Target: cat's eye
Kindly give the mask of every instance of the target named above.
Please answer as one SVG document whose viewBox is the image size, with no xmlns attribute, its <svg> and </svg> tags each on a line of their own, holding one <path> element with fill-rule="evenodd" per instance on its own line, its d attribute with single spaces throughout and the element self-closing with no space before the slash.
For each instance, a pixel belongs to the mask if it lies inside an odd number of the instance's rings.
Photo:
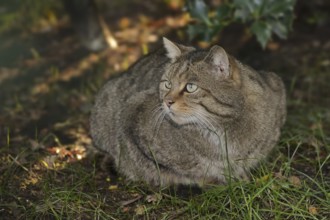
<svg viewBox="0 0 330 220">
<path fill-rule="evenodd" d="M 194 84 L 190 83 L 186 84 L 186 90 L 188 93 L 192 93 L 195 92 L 198 88 L 198 86 Z"/>
<path fill-rule="evenodd" d="M 171 89 L 171 82 L 169 81 L 165 81 L 164 84 L 167 89 Z"/>
</svg>

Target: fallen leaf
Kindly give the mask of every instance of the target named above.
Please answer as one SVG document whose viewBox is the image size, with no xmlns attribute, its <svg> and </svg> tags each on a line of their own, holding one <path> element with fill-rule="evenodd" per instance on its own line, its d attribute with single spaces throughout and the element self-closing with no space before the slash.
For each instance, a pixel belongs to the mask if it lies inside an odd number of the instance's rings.
<svg viewBox="0 0 330 220">
<path fill-rule="evenodd" d="M 297 187 L 301 187 L 301 181 L 299 177 L 295 176 L 290 176 L 288 179 L 288 180 L 293 186 Z"/>
<path fill-rule="evenodd" d="M 58 154 L 60 150 L 59 149 L 58 147 L 52 147 L 50 148 L 45 149 L 50 153 L 53 154 Z"/>
<path fill-rule="evenodd" d="M 281 180 L 285 179 L 285 178 L 282 173 L 283 172 L 275 172 L 274 175 L 275 178 Z"/>
<path fill-rule="evenodd" d="M 128 17 L 124 17 L 120 19 L 119 24 L 120 29 L 124 29 L 128 28 L 131 24 L 131 21 Z"/>
<path fill-rule="evenodd" d="M 182 9 L 185 3 L 185 1 L 181 0 L 167 0 L 166 2 L 169 8 L 173 10 L 178 10 Z"/>
<path fill-rule="evenodd" d="M 268 181 L 272 176 L 271 172 L 270 174 L 265 175 L 257 179 L 256 178 L 256 183 L 262 183 Z"/>
<path fill-rule="evenodd" d="M 49 168 L 48 163 L 46 161 L 42 160 L 40 162 L 47 168 Z"/>
<path fill-rule="evenodd" d="M 210 42 L 203 41 L 199 41 L 198 44 L 198 46 L 202 48 L 206 48 L 210 46 Z"/>
<path fill-rule="evenodd" d="M 19 74 L 19 69 L 13 68 L 7 68 L 1 67 L 0 70 L 0 82 L 2 82 L 8 79 L 13 78 Z"/>
<path fill-rule="evenodd" d="M 145 209 L 143 205 L 139 205 L 134 209 L 136 210 L 134 210 L 136 215 L 143 215 L 145 211 Z"/>
<path fill-rule="evenodd" d="M 32 151 L 36 151 L 40 149 L 45 149 L 45 145 L 42 144 L 34 140 L 30 139 L 29 140 L 31 147 Z"/>
<path fill-rule="evenodd" d="M 162 197 L 162 195 L 158 193 L 154 193 L 156 194 L 149 195 L 146 197 L 146 201 L 149 203 L 153 203 L 153 204 L 157 202 L 161 201 Z"/>
<path fill-rule="evenodd" d="M 45 94 L 49 92 L 50 90 L 49 84 L 48 84 L 44 82 L 37 84 L 33 87 L 32 91 L 32 95 L 34 95 Z"/>
<path fill-rule="evenodd" d="M 34 185 L 38 183 L 41 178 L 41 177 L 36 174 L 37 173 L 30 172 L 29 173 L 28 177 L 23 180 L 20 185 L 21 190 L 22 189 L 26 189 L 28 185 Z"/>
<path fill-rule="evenodd" d="M 122 213 L 123 211 L 125 213 L 130 211 L 130 207 L 123 207 L 122 209 Z"/>
<path fill-rule="evenodd" d="M 279 49 L 280 48 L 280 44 L 276 42 L 269 42 L 267 45 L 267 49 L 272 50 L 270 51 L 275 51 Z"/>
<path fill-rule="evenodd" d="M 319 214 L 318 213 L 317 208 L 314 206 L 309 206 L 308 209 L 309 213 L 313 215 Z"/>
<path fill-rule="evenodd" d="M 109 190 L 117 190 L 118 189 L 118 185 L 110 185 L 109 188 Z"/>
</svg>

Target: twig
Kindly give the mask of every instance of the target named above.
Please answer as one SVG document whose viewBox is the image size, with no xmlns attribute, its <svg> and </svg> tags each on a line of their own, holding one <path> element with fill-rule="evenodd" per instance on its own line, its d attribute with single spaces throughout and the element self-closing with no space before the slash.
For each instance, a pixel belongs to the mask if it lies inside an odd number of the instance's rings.
<svg viewBox="0 0 330 220">
<path fill-rule="evenodd" d="M 18 161 L 17 162 L 17 158 L 15 158 L 10 155 L 9 156 L 13 161 L 13 162 L 19 166 L 27 172 L 29 172 L 29 170 Z"/>
<path fill-rule="evenodd" d="M 116 40 L 112 34 L 108 26 L 102 16 L 100 15 L 97 4 L 96 5 L 95 1 L 92 1 L 92 4 L 96 13 L 98 20 L 102 30 L 103 35 L 107 44 L 108 44 L 110 48 L 114 49 L 118 47 L 118 44 Z"/>
<path fill-rule="evenodd" d="M 168 220 L 172 220 L 176 219 L 181 215 L 187 211 L 189 209 L 186 207 L 184 208 L 182 208 L 176 211 L 173 211 L 169 214 L 170 218 L 169 216 Z"/>
<path fill-rule="evenodd" d="M 130 200 L 120 202 L 120 206 L 126 206 L 135 202 L 139 200 L 143 197 L 142 195 L 138 195 L 137 197 Z"/>
</svg>

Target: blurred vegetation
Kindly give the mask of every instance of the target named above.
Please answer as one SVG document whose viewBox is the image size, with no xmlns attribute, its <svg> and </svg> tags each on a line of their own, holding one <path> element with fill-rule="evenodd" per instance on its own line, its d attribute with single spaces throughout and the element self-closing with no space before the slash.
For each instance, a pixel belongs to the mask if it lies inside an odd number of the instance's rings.
<svg viewBox="0 0 330 220">
<path fill-rule="evenodd" d="M 0 32 L 4 32 L 9 31 L 14 29 L 18 29 L 29 30 L 30 27 L 37 25 L 41 26 L 45 26 L 45 23 L 50 22 L 56 23 L 56 17 L 54 13 L 56 11 L 63 11 L 61 1 L 51 0 L 44 1 L 34 0 L 26 0 L 22 1 L 16 0 L 12 1 L 8 0 L 5 0 L 5 3 L 0 4 Z"/>
<path fill-rule="evenodd" d="M 117 48 L 92 53 L 84 49 L 74 31 L 60 0 L 5 0 L 0 3 L 0 219 L 202 219 L 330 219 L 330 99 L 329 92 L 330 70 L 330 0 L 298 1 L 275 1 L 256 0 L 252 1 L 216 0 L 195 1 L 175 0 L 96 0 L 108 24 L 119 43 Z M 94 150 L 89 134 L 89 113 L 94 101 L 95 94 L 111 75 L 125 70 L 144 53 L 149 50 L 148 46 L 160 42 L 161 36 L 166 36 L 177 42 L 188 44 L 186 29 L 195 45 L 205 39 L 223 45 L 228 52 L 254 68 L 274 71 L 282 77 L 287 87 L 288 107 L 288 117 L 278 146 L 270 159 L 254 170 L 251 182 L 237 182 L 224 186 L 219 186 L 197 193 L 190 189 L 185 193 L 168 189 L 155 189 L 140 183 L 130 182 L 105 168 L 102 155 Z M 269 31 L 264 36 L 274 37 L 263 52 L 252 36 L 259 36 L 252 31 L 253 24 L 256 30 Z M 278 38 L 272 23 L 277 21 L 287 29 L 280 29 Z M 294 19 L 293 32 L 289 23 Z M 280 41 L 281 34 L 289 39 Z M 270 13 L 276 7 L 279 13 Z M 240 39 L 246 37 L 247 41 L 240 43 Z M 184 6 L 190 10 L 182 13 Z"/>
<path fill-rule="evenodd" d="M 271 38 L 273 33 L 282 39 L 285 39 L 291 29 L 294 16 L 293 12 L 296 0 L 227 0 L 223 1 L 215 7 L 211 8 L 202 0 L 187 0 L 187 8 L 191 15 L 196 21 L 194 24 L 188 26 L 188 32 L 190 39 L 197 37 L 197 38 L 201 38 L 205 41 L 209 41 L 223 30 L 227 26 L 239 22 L 244 24 L 252 34 L 254 34 L 262 47 L 265 48 L 266 44 Z"/>
<path fill-rule="evenodd" d="M 194 40 L 208 42 L 216 41 L 226 27 L 240 24 L 245 27 L 246 33 L 255 36 L 260 45 L 264 48 L 269 41 L 275 36 L 281 39 L 286 39 L 292 28 L 293 21 L 296 17 L 296 0 L 198 0 L 159 0 L 156 2 L 163 2 L 167 7 L 178 11 L 181 9 L 186 10 L 190 15 L 191 19 L 189 23 L 186 27 L 186 32 L 190 41 Z M 5 0 L 5 4 L 0 4 L 0 33 L 16 29 L 30 30 L 34 28 L 41 29 L 58 22 L 58 18 L 66 14 L 61 1 L 51 0 L 44 1 L 34 0 L 16 1 Z M 309 9 L 304 18 L 306 23 L 313 25 L 318 25 L 329 19 L 329 14 L 326 10 L 321 10 L 327 1 L 319 0 L 314 2 L 304 1 L 300 1 L 299 5 Z M 95 0 L 102 8 L 106 5 L 104 1 Z M 130 1 L 124 1 L 122 4 L 128 5 Z M 116 7 L 120 3 L 111 3 Z M 135 5 L 137 1 L 132 1 Z"/>
</svg>

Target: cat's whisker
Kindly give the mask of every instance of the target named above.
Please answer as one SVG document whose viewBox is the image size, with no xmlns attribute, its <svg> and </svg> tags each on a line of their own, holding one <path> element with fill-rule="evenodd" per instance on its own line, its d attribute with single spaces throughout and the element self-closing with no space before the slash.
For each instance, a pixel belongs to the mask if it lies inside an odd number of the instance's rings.
<svg viewBox="0 0 330 220">
<path fill-rule="evenodd" d="M 214 127 L 214 123 L 215 124 L 219 123 L 215 121 L 212 116 L 206 115 L 207 114 L 201 111 L 198 111 L 199 114 L 202 115 L 202 116 L 207 122 L 211 127 L 212 130 L 214 131 L 218 130 Z"/>
<path fill-rule="evenodd" d="M 160 119 L 157 127 L 156 128 L 153 138 L 153 140 L 156 136 L 157 137 L 160 127 L 165 117 L 166 113 L 164 112 L 162 112 L 160 116 Z"/>
<path fill-rule="evenodd" d="M 202 122 L 205 127 L 215 132 L 216 130 L 216 128 L 214 126 L 208 119 L 204 114 L 196 109 L 195 108 L 194 114 L 197 119 L 201 122 Z"/>
<path fill-rule="evenodd" d="M 151 117 L 152 121 L 152 128 L 156 127 L 157 124 L 160 116 L 161 114 L 161 109 L 157 108 L 159 109 L 157 109 L 153 112 Z"/>
<path fill-rule="evenodd" d="M 163 108 L 161 104 L 158 104 L 154 106 L 151 112 L 152 112 L 151 117 L 153 120 L 159 112 L 160 114 L 162 110 L 163 112 Z"/>
<path fill-rule="evenodd" d="M 207 130 L 205 129 L 210 130 L 208 123 L 206 122 L 202 119 L 198 117 L 197 116 L 198 122 L 199 122 L 201 127 L 202 127 L 202 130 Z"/>
<path fill-rule="evenodd" d="M 151 116 L 153 119 L 155 115 L 159 110 L 163 110 L 161 109 L 163 108 L 161 104 L 157 104 L 157 106 L 156 104 L 154 108 L 153 106 L 152 112 L 151 110 L 152 114 Z"/>
<path fill-rule="evenodd" d="M 194 116 L 190 114 L 186 114 L 183 116 L 187 117 L 187 121 L 189 122 L 188 125 L 190 127 L 192 122 L 193 126 L 194 124 L 194 127 L 199 126 L 197 122 L 196 121 L 195 119 L 194 121 Z"/>
<path fill-rule="evenodd" d="M 191 114 L 185 114 L 185 115 L 188 119 L 188 121 L 192 123 L 194 126 L 195 129 L 197 127 L 198 129 L 196 130 L 200 131 L 198 132 L 202 134 L 202 131 L 205 130 L 205 126 L 207 129 L 207 125 L 199 118 L 195 116 L 197 115 Z"/>
<path fill-rule="evenodd" d="M 204 126 L 202 123 L 201 121 L 200 123 L 200 119 L 197 119 L 197 121 L 195 120 L 194 119 L 193 123 L 196 124 L 199 129 L 198 129 L 200 134 L 203 134 Z"/>
<path fill-rule="evenodd" d="M 157 112 L 156 111 L 152 117 L 153 119 L 153 126 L 152 124 L 153 129 L 158 126 L 159 120 L 161 117 L 161 116 L 163 113 L 161 109 L 158 109 Z"/>
<path fill-rule="evenodd" d="M 161 124 L 163 121 L 165 117 L 166 113 L 162 108 L 159 108 L 159 112 L 160 111 L 156 120 L 153 121 L 155 121 L 153 125 L 154 134 L 153 135 L 153 140 L 156 136 L 157 137 Z"/>
<path fill-rule="evenodd" d="M 259 73 L 230 56 L 219 46 L 214 46 L 207 51 L 178 45 L 164 38 L 162 48 L 143 58 L 130 68 L 127 74 L 123 74 L 109 81 L 100 92 L 91 113 L 91 134 L 97 147 L 109 154 L 117 170 L 129 179 L 135 181 L 143 180 L 150 184 L 163 187 L 169 185 L 185 184 L 216 183 L 223 184 L 228 182 L 227 176 L 240 178 L 266 156 L 274 146 L 280 135 L 280 128 L 283 124 L 286 116 L 285 101 L 285 90 L 282 80 L 273 73 L 263 72 Z M 230 124 L 225 130 L 223 124 Z"/>
<path fill-rule="evenodd" d="M 202 111 L 197 111 L 202 115 L 213 125 L 211 122 L 214 122 L 212 123 L 217 124 L 218 123 L 214 118 L 212 115 L 206 114 L 206 113 Z"/>
<path fill-rule="evenodd" d="M 205 129 L 205 125 L 203 121 L 201 121 L 201 120 L 198 116 L 197 118 L 196 115 L 192 116 L 192 118 L 196 119 L 192 121 L 195 121 L 193 122 L 197 124 L 200 129 L 200 130 L 204 130 Z"/>
<path fill-rule="evenodd" d="M 196 112 L 204 117 L 212 122 L 215 122 L 213 123 L 217 124 L 217 121 L 211 116 L 213 115 L 207 114 L 205 112 L 198 109 L 194 108 L 195 112 Z"/>
<path fill-rule="evenodd" d="M 161 116 L 163 113 L 163 112 L 160 108 L 152 117 L 152 121 L 153 121 L 152 125 L 153 129 L 157 127 L 160 120 Z"/>
</svg>

